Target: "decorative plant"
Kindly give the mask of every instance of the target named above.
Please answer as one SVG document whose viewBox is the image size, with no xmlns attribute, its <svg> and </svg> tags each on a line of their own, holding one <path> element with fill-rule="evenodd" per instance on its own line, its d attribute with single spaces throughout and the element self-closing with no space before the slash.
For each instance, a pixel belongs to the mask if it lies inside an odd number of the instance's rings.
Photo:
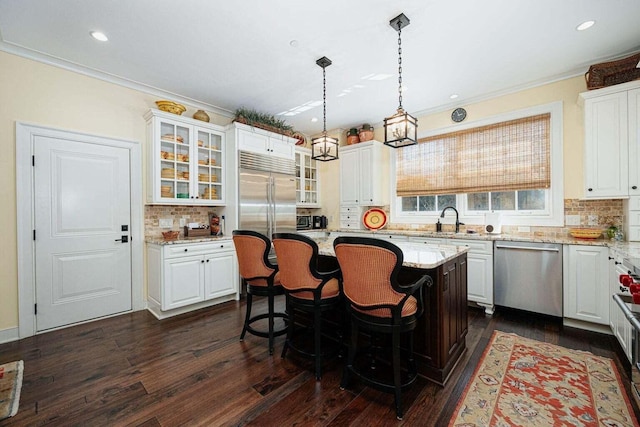
<svg viewBox="0 0 640 427">
<path fill-rule="evenodd" d="M 258 127 L 262 125 L 269 130 L 273 130 L 286 135 L 293 135 L 293 127 L 289 125 L 283 120 L 275 118 L 273 115 L 259 112 L 253 109 L 249 109 L 244 107 L 240 107 L 235 112 L 235 121 L 236 121 Z"/>
</svg>

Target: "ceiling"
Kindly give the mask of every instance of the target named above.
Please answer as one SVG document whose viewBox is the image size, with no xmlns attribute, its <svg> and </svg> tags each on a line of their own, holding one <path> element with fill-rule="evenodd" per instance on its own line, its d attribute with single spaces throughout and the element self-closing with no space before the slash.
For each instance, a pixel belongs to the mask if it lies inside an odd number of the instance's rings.
<svg viewBox="0 0 640 427">
<path fill-rule="evenodd" d="M 0 0 L 0 49 L 116 81 L 156 95 L 231 116 L 237 107 L 247 107 L 282 118 L 296 129 L 310 135 L 323 131 L 322 70 L 315 61 L 325 55 L 334 63 L 326 68 L 327 96 L 327 129 L 346 129 L 366 122 L 379 126 L 382 119 L 394 113 L 398 105 L 398 35 L 388 22 L 402 11 L 412 22 L 402 30 L 403 107 L 414 115 L 449 109 L 482 99 L 571 76 L 584 74 L 591 64 L 640 52 L 640 0 L 485 0 L 394 0 L 326 0 L 320 1 L 284 0 L 271 1 L 161 0 L 109 1 L 102 0 Z M 95 29 L 109 36 L 109 42 L 98 42 L 88 35 Z M 596 20 L 594 27 L 580 33 L 575 27 L 586 20 Z M 278 116 L 301 106 L 312 107 L 295 115 Z M 386 80 L 373 80 L 365 76 L 386 76 Z M 460 96 L 454 100 L 449 98 L 454 92 Z"/>
</svg>

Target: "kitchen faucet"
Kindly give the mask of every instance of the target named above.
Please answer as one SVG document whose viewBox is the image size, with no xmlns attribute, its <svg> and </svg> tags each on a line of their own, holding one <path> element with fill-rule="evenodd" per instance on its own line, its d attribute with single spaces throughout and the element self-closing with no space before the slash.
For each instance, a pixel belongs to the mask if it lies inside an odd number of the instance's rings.
<svg viewBox="0 0 640 427">
<path fill-rule="evenodd" d="M 454 211 L 456 215 L 455 228 L 455 232 L 458 233 L 459 231 L 459 226 L 464 224 L 459 221 L 459 214 L 456 208 L 452 206 L 448 206 L 443 209 L 441 213 L 440 218 L 444 218 L 445 214 L 445 213 L 448 209 L 452 209 Z"/>
</svg>

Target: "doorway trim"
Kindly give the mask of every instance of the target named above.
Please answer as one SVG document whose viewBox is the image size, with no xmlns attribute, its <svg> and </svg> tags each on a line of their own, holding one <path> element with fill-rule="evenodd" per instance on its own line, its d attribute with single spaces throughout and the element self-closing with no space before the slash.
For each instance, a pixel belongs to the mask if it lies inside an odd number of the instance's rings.
<svg viewBox="0 0 640 427">
<path fill-rule="evenodd" d="M 32 161 L 36 136 L 41 136 L 68 139 L 71 135 L 75 140 L 85 143 L 103 145 L 128 149 L 130 153 L 130 198 L 131 214 L 132 312 L 146 308 L 143 292 L 143 269 L 144 227 L 142 184 L 142 167 L 141 148 L 139 142 L 95 135 L 43 126 L 22 122 L 16 122 L 16 177 L 18 284 L 18 326 L 20 339 L 36 335 L 36 319 L 34 311 L 36 286 L 35 279 L 35 244 L 32 233 L 35 228 L 34 213 L 34 177 Z"/>
</svg>

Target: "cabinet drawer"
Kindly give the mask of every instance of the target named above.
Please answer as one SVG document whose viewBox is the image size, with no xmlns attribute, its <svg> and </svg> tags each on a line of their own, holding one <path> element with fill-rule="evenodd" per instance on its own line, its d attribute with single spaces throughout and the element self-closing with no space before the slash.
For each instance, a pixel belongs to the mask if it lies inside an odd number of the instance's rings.
<svg viewBox="0 0 640 427">
<path fill-rule="evenodd" d="M 164 248 L 164 255 L 166 259 L 190 255 L 199 255 L 213 253 L 211 252 L 231 251 L 235 250 L 232 240 L 223 240 L 214 242 L 200 243 L 186 244 L 166 245 Z"/>
<path fill-rule="evenodd" d="M 634 211 L 640 211 L 640 196 L 630 196 L 628 201 L 629 205 L 629 210 Z"/>
<path fill-rule="evenodd" d="M 341 222 L 346 221 L 346 222 L 355 221 L 360 221 L 360 216 L 356 214 L 352 213 L 348 213 L 348 214 L 341 213 L 340 216 L 340 220 Z"/>
<path fill-rule="evenodd" d="M 362 207 L 356 206 L 341 206 L 340 209 L 340 214 L 349 214 L 358 215 L 362 213 Z"/>
<path fill-rule="evenodd" d="M 364 228 L 364 227 L 359 220 L 353 221 L 352 220 L 344 221 L 340 220 L 340 228 L 343 229 L 352 229 L 359 230 Z"/>
<path fill-rule="evenodd" d="M 470 248 L 470 251 L 473 251 L 475 253 L 480 253 L 493 254 L 493 243 L 490 241 L 475 241 L 452 239 L 448 239 L 447 244 L 458 246 L 466 246 Z"/>
<path fill-rule="evenodd" d="M 411 242 L 416 243 L 421 243 L 429 245 L 441 245 L 446 244 L 446 239 L 440 238 L 417 237 L 416 237 L 410 237 L 407 239 Z"/>
</svg>

